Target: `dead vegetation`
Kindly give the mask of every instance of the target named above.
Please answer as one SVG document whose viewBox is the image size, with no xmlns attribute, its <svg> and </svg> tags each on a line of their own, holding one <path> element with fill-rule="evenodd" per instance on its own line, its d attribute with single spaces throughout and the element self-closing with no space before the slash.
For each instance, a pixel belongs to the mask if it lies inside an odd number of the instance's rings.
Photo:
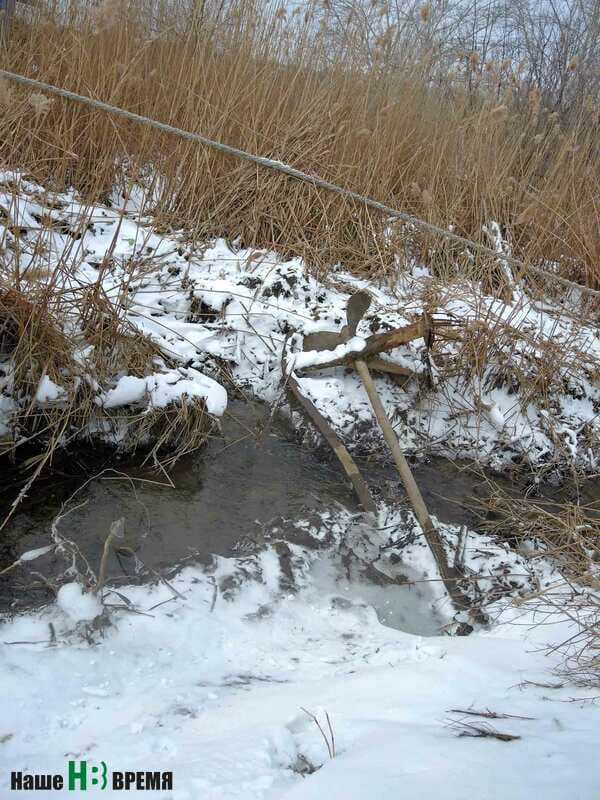
<svg viewBox="0 0 600 800">
<path fill-rule="evenodd" d="M 551 263 L 564 275 L 592 286 L 599 285 L 600 241 L 597 225 L 600 183 L 596 103 L 585 98 L 565 116 L 555 112 L 518 63 L 484 67 L 478 54 L 458 53 L 429 80 L 424 70 L 434 57 L 429 47 L 404 62 L 388 58 L 392 27 L 377 38 L 365 60 L 356 18 L 349 16 L 341 38 L 334 18 L 335 4 L 308 3 L 303 13 L 280 13 L 276 6 L 245 0 L 222 3 L 102 2 L 94 10 L 83 0 L 65 6 L 42 2 L 14 24 L 4 67 L 274 159 L 278 159 L 489 245 L 491 220 L 498 220 L 514 255 L 531 264 Z M 393 225 L 351 202 L 301 183 L 65 100 L 18 88 L 3 81 L 0 95 L 0 159 L 30 172 L 46 185 L 62 188 L 73 184 L 90 198 L 101 199 L 121 180 L 125 194 L 148 166 L 155 170 L 153 210 L 165 231 L 187 225 L 199 239 L 210 235 L 239 236 L 243 244 L 273 247 L 323 269 L 340 262 L 367 275 L 387 272 L 417 256 L 442 276 L 461 270 L 484 277 L 492 291 L 504 291 L 503 271 L 486 259 L 403 225 Z M 416 15 L 410 41 L 421 41 L 423 19 Z M 126 158 L 131 171 L 123 182 L 121 166 Z"/>
<path fill-rule="evenodd" d="M 600 687 L 600 510 L 597 504 L 556 503 L 524 498 L 511 498 L 498 491 L 484 505 L 495 517 L 483 526 L 520 548 L 522 554 L 530 560 L 550 559 L 558 568 L 562 577 L 520 599 L 517 604 L 527 603 L 529 609 L 534 608 L 540 624 L 566 626 L 568 633 L 548 650 L 562 654 L 563 660 L 557 672 L 571 683 L 586 687 Z"/>
<path fill-rule="evenodd" d="M 522 736 L 501 732 L 488 723 L 482 722 L 475 723 L 471 721 L 461 720 L 452 720 L 447 723 L 447 727 L 453 730 L 458 737 L 483 738 L 493 738 L 504 742 L 519 740 Z"/>
<path fill-rule="evenodd" d="M 22 488 L 4 521 L 9 518 L 42 470 L 50 465 L 58 452 L 84 439 L 116 442 L 121 453 L 142 451 L 146 460 L 157 466 L 171 463 L 204 443 L 215 425 L 202 400 L 183 398 L 160 407 L 148 406 L 147 400 L 120 408 L 105 408 L 100 398 L 123 375 L 145 376 L 165 370 L 170 364 L 168 357 L 149 339 L 140 334 L 125 317 L 124 306 L 105 297 L 100 284 L 73 288 L 65 285 L 66 264 L 61 262 L 42 283 L 15 285 L 15 268 L 4 268 L 0 273 L 0 383 L 7 423 L 0 441 L 0 453 L 20 471 Z"/>
</svg>

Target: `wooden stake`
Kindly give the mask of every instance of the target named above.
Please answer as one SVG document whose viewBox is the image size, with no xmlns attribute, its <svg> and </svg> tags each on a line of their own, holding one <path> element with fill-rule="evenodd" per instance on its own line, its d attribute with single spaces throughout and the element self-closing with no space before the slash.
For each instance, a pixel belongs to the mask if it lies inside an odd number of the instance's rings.
<svg viewBox="0 0 600 800">
<path fill-rule="evenodd" d="M 376 506 L 369 489 L 350 453 L 325 419 L 310 400 L 303 395 L 295 378 L 291 374 L 286 377 L 288 387 L 305 412 L 321 433 L 329 444 L 342 465 L 352 484 L 364 511 L 376 512 Z"/>
<path fill-rule="evenodd" d="M 389 447 L 417 519 L 423 531 L 425 538 L 434 558 L 445 587 L 455 606 L 460 610 L 464 610 L 470 607 L 470 602 L 460 590 L 457 585 L 457 581 L 464 577 L 459 570 L 449 565 L 442 542 L 433 524 L 420 491 L 400 446 L 391 422 L 386 413 L 366 363 L 360 359 L 355 361 L 355 366 L 369 397 L 372 407 Z"/>
</svg>

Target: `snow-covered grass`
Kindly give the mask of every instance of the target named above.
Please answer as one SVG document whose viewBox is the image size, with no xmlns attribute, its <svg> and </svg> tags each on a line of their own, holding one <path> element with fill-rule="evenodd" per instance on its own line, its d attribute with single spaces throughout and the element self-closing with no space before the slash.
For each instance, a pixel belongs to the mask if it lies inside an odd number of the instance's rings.
<svg viewBox="0 0 600 800">
<path fill-rule="evenodd" d="M 23 440 L 25 433 L 18 428 L 23 416 L 46 414 L 71 404 L 81 410 L 85 402 L 91 414 L 75 417 L 60 434 L 60 443 L 89 433 L 116 442 L 123 441 L 134 409 L 139 417 L 194 398 L 202 400 L 210 414 L 223 414 L 227 393 L 236 385 L 273 404 L 285 401 L 282 359 L 297 370 L 300 387 L 348 443 L 374 454 L 383 453 L 366 395 L 357 376 L 342 368 L 307 374 L 299 369 L 318 365 L 319 353 L 301 353 L 303 336 L 320 330 L 339 331 L 344 324 L 347 298 L 360 288 L 369 292 L 373 301 L 354 338 L 340 348 L 360 350 L 367 335 L 413 322 L 425 311 L 438 322 L 438 339 L 429 350 L 422 338 L 398 348 L 387 356 L 413 376 L 399 385 L 386 376 L 377 379 L 378 390 L 406 451 L 474 458 L 497 469 L 520 467 L 548 473 L 569 469 L 595 471 L 600 445 L 600 341 L 597 328 L 565 300 L 561 306 L 534 300 L 524 284 L 503 300 L 460 278 L 443 284 L 418 264 L 399 270 L 396 280 L 379 283 L 358 278 L 340 268 L 319 279 L 300 259 L 285 260 L 271 251 L 245 249 L 221 240 L 197 244 L 183 231 L 160 235 L 149 217 L 140 217 L 141 189 L 124 199 L 116 192 L 110 206 L 86 206 L 75 192 L 49 197 L 41 187 L 14 174 L 5 174 L 0 199 L 6 218 L 0 222 L 5 249 L 2 270 L 5 329 L 10 333 L 10 299 L 21 303 L 21 339 L 11 344 L 5 332 L 2 386 L 2 432 L 11 447 Z M 29 348 L 29 341 L 42 336 L 32 329 L 33 309 L 44 309 L 50 353 Z"/>
<path fill-rule="evenodd" d="M 600 790 L 596 759 L 599 704 L 586 700 L 590 693 L 558 682 L 549 672 L 556 662 L 541 652 L 546 641 L 569 634 L 568 622 L 547 629 L 543 612 L 523 606 L 517 611 L 496 601 L 494 628 L 464 637 L 441 636 L 438 630 L 449 610 L 433 576 L 431 556 L 419 539 L 399 545 L 405 564 L 398 567 L 388 543 L 411 533 L 410 524 L 384 510 L 366 540 L 364 523 L 336 510 L 323 514 L 321 529 L 298 520 L 297 524 L 314 538 L 316 549 L 274 541 L 261 552 L 243 559 L 216 558 L 205 569 L 187 567 L 167 584 L 104 590 L 105 612 L 92 623 L 97 601 L 73 583 L 63 586 L 55 605 L 5 621 L 1 628 L 0 676 L 4 701 L 0 726 L 0 781 L 8 798 L 9 771 L 66 773 L 68 759 L 105 762 L 110 770 L 172 770 L 174 790 L 152 794 L 164 800 L 258 800 L 286 798 L 352 800 L 375 797 L 526 799 L 536 793 L 548 800 L 587 800 Z M 409 586 L 367 584 L 356 577 L 363 568 L 378 561 L 421 581 Z M 520 738 L 512 741 L 461 737 L 458 722 L 480 723 Z M 318 727 L 306 712 L 315 715 L 327 733 L 329 715 L 335 743 L 335 758 L 331 759 Z M 495 720 L 468 716 L 455 709 L 516 715 Z M 507 550 L 503 564 L 534 580 Z M 341 568 L 350 549 L 353 576 L 349 579 Z M 477 546 L 467 546 L 468 563 L 477 565 Z M 548 567 L 537 571 L 542 582 L 549 578 Z M 109 788 L 102 796 L 121 796 Z"/>
</svg>

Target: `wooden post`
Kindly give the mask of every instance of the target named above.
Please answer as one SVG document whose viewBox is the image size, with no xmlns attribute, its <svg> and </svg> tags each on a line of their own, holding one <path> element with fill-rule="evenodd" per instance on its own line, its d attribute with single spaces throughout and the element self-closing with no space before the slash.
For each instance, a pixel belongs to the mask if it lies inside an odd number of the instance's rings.
<svg viewBox="0 0 600 800">
<path fill-rule="evenodd" d="M 420 491 L 401 448 L 391 422 L 386 413 L 366 363 L 360 359 L 355 361 L 355 366 L 366 390 L 374 412 L 391 452 L 409 499 L 433 556 L 446 589 L 456 608 L 460 610 L 467 610 L 471 605 L 468 599 L 459 589 L 457 581 L 464 577 L 459 570 L 449 565 L 441 539 L 434 527 L 430 516 Z"/>
<path fill-rule="evenodd" d="M 303 395 L 295 378 L 290 374 L 286 378 L 288 387 L 304 411 L 324 437 L 331 447 L 344 469 L 352 484 L 362 506 L 365 511 L 374 513 L 377 509 L 368 487 L 350 454 L 339 438 L 311 401 Z"/>
</svg>

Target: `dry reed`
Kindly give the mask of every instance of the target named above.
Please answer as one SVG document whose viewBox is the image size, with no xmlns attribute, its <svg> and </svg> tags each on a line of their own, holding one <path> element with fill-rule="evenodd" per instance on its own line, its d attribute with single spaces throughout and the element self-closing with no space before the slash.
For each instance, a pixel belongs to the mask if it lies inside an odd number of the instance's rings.
<svg viewBox="0 0 600 800">
<path fill-rule="evenodd" d="M 86 2 L 71 2 L 68 7 L 47 5 L 16 25 L 2 66 L 245 149 L 289 163 L 478 240 L 486 241 L 482 226 L 495 219 L 504 226 L 515 255 L 529 263 L 553 263 L 567 277 L 600 286 L 600 229 L 598 225 L 600 170 L 595 106 L 585 107 L 562 128 L 532 89 L 531 102 L 518 104 L 454 85 L 434 86 L 423 81 L 414 65 L 383 72 L 376 62 L 368 68 L 358 62 L 349 44 L 316 27 L 309 7 L 306 17 L 274 14 L 263 3 L 233 0 L 221 16 L 198 15 L 208 4 L 103 2 L 92 14 Z M 386 221 L 348 202 L 281 175 L 273 174 L 61 99 L 50 101 L 4 83 L 0 95 L 0 159 L 34 174 L 44 184 L 59 188 L 74 184 L 91 199 L 103 198 L 120 177 L 125 158 L 133 171 L 150 167 L 162 176 L 154 209 L 165 230 L 186 225 L 198 236 L 240 237 L 242 244 L 274 247 L 322 269 L 341 261 L 358 271 L 371 274 L 396 268 L 403 257 L 418 254 L 442 275 L 459 267 L 489 274 L 491 264 L 415 231 L 386 230 Z"/>
<path fill-rule="evenodd" d="M 546 625 L 557 623 L 569 626 L 568 634 L 562 639 L 550 646 L 548 651 L 560 653 L 564 658 L 557 672 L 578 686 L 600 687 L 600 515 L 597 503 L 584 506 L 573 503 L 554 503 L 530 499 L 508 497 L 497 490 L 483 505 L 495 517 L 483 525 L 510 542 L 524 545 L 523 553 L 531 559 L 549 559 L 557 566 L 561 576 L 532 594 L 519 599 L 518 605 L 527 602 L 530 609 L 535 607 L 537 620 L 543 620 Z"/>
</svg>

